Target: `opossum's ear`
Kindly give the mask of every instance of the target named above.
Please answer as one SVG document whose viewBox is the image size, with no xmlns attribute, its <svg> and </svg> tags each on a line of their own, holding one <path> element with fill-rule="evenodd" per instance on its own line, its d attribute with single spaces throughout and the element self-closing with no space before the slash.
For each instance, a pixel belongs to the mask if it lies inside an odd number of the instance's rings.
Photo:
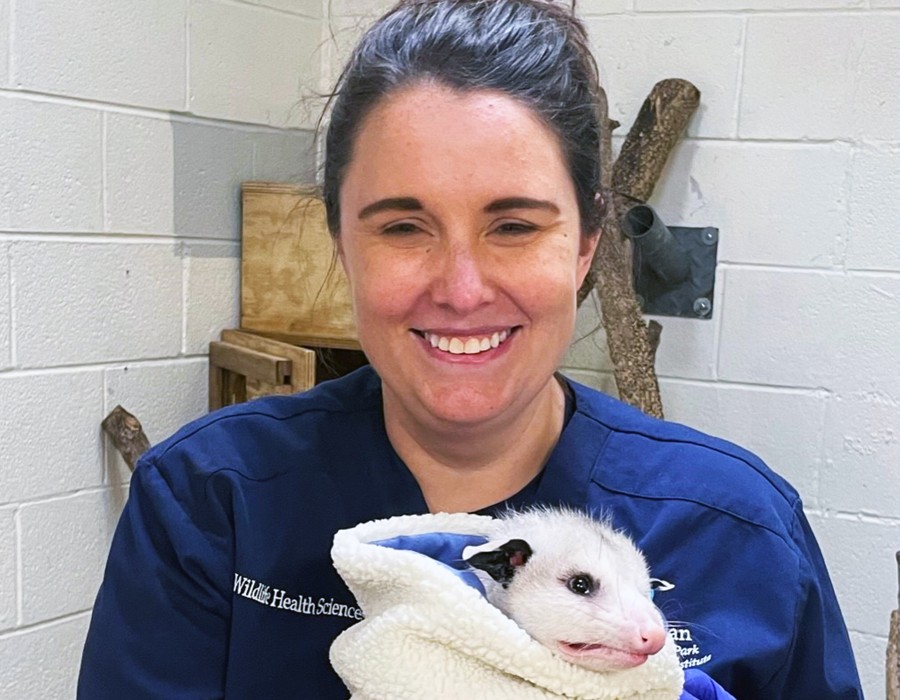
<svg viewBox="0 0 900 700">
<path fill-rule="evenodd" d="M 525 564 L 533 553 L 528 543 L 523 540 L 513 539 L 492 550 L 479 552 L 466 559 L 467 563 L 473 567 L 484 571 L 494 579 L 505 587 L 510 583 L 517 569 Z"/>
</svg>

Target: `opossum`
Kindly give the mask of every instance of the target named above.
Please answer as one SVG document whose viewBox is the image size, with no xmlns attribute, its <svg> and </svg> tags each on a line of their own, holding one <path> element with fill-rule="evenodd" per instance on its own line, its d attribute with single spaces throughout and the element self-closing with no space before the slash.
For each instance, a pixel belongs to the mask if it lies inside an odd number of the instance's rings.
<svg viewBox="0 0 900 700">
<path fill-rule="evenodd" d="M 463 556 L 485 586 L 487 599 L 513 620 L 534 638 L 559 656 L 575 664 L 597 671 L 621 670 L 638 666 L 664 647 L 667 635 L 664 619 L 651 600 L 651 589 L 663 583 L 650 578 L 645 558 L 630 539 L 607 523 L 598 521 L 581 512 L 562 509 L 535 509 L 522 512 L 510 512 L 500 517 L 488 543 L 465 549 Z"/>
</svg>

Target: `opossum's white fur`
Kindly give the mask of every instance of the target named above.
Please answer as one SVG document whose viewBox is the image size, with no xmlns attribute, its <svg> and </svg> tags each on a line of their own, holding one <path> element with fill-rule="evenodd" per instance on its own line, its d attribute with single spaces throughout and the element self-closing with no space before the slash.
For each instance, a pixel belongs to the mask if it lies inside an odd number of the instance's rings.
<svg viewBox="0 0 900 700">
<path fill-rule="evenodd" d="M 521 512 L 509 511 L 497 520 L 487 544 L 465 549 L 464 556 L 468 561 L 475 553 L 490 551 L 513 539 L 525 540 L 533 553 L 504 586 L 477 568 L 476 573 L 484 584 L 488 600 L 514 620 L 534 638 L 567 660 L 597 671 L 621 669 L 638 665 L 662 648 L 666 635 L 663 617 L 650 600 L 651 583 L 645 558 L 629 538 L 616 530 L 607 522 L 598 521 L 581 512 L 565 509 L 540 508 Z M 581 573 L 590 575 L 597 585 L 592 595 L 578 595 L 567 587 L 567 581 Z"/>
</svg>

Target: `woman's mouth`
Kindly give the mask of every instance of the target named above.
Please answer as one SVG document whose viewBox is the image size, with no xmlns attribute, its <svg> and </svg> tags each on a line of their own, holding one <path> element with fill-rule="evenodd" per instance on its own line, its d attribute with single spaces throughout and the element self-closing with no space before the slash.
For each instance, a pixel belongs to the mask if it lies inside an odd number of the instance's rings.
<svg viewBox="0 0 900 700">
<path fill-rule="evenodd" d="M 495 349 L 504 343 L 515 329 L 510 328 L 488 334 L 462 335 L 445 335 L 424 331 L 417 331 L 433 348 L 454 355 L 475 355 Z"/>
</svg>

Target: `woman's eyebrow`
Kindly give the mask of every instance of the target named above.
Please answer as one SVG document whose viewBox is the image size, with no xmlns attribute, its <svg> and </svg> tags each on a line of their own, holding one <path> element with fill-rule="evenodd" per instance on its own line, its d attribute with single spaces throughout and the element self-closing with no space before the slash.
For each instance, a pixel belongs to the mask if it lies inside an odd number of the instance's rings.
<svg viewBox="0 0 900 700">
<path fill-rule="evenodd" d="M 556 214 L 560 213 L 558 206 L 549 200 L 542 200 L 526 197 L 506 197 L 491 202 L 483 209 L 487 213 L 494 213 L 516 209 L 540 209 L 549 211 Z M 418 199 L 411 197 L 394 197 L 381 199 L 367 205 L 360 210 L 358 218 L 363 219 L 383 211 L 420 211 L 424 209 L 423 205 Z"/>
<path fill-rule="evenodd" d="M 419 211 L 424 208 L 418 199 L 410 197 L 397 197 L 378 200 L 362 208 L 357 216 L 360 220 L 383 211 L 389 210 L 412 211 Z"/>
<path fill-rule="evenodd" d="M 556 214 L 560 213 L 559 207 L 551 201 L 547 200 L 540 200 L 527 197 L 509 197 L 493 201 L 484 208 L 485 213 L 494 213 L 514 209 L 540 209 L 547 210 Z"/>
</svg>

